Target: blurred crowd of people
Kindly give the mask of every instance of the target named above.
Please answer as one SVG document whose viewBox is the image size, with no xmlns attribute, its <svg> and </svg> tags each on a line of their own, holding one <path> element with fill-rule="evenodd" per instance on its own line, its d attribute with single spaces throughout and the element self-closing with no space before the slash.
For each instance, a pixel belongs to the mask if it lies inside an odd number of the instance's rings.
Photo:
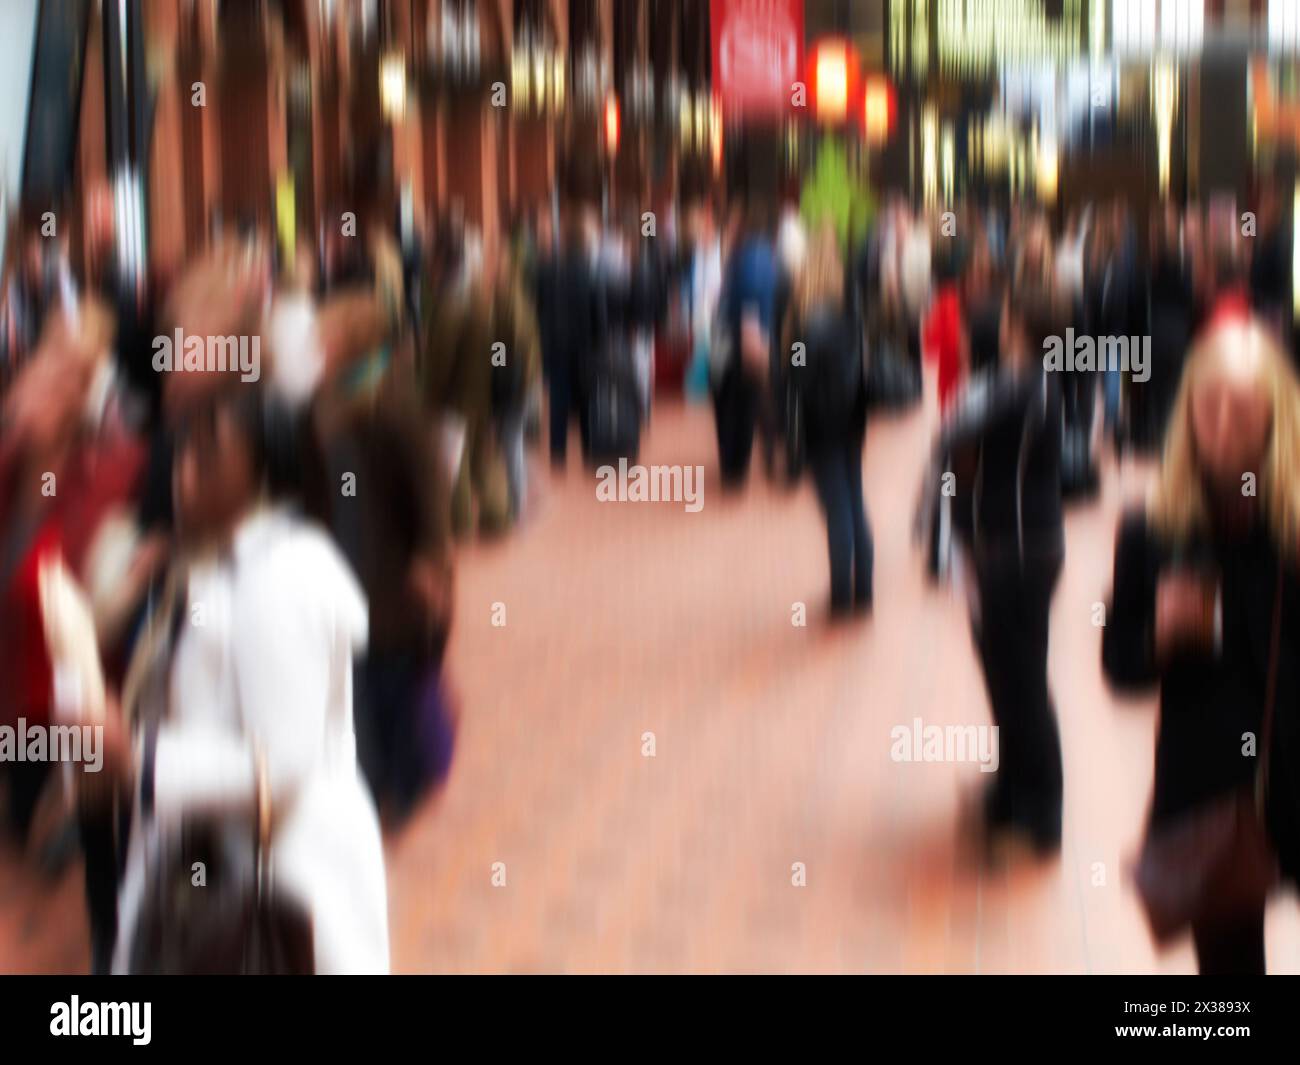
<svg viewBox="0 0 1300 1065">
<path fill-rule="evenodd" d="M 1113 590 L 1102 617 L 1104 673 L 1119 691 L 1160 691 L 1154 801 L 1137 862 L 1137 887 L 1154 934 L 1161 940 L 1191 930 L 1201 972 L 1264 972 L 1264 903 L 1279 880 L 1300 874 L 1300 797 L 1294 767 L 1300 748 L 1300 678 L 1294 671 L 1300 543 L 1300 433 L 1293 306 L 1292 217 L 1266 182 L 1249 208 L 1154 205 L 1143 244 L 1132 207 L 1120 199 L 1067 211 L 1060 223 L 1033 205 L 915 213 L 901 198 L 886 202 L 864 240 L 829 222 L 808 229 L 791 210 L 778 220 L 752 209 L 724 238 L 696 247 L 692 292 L 708 294 L 707 351 L 723 485 L 743 484 L 756 438 L 771 476 L 791 482 L 809 470 L 826 520 L 832 621 L 873 612 L 872 543 L 861 470 L 868 412 L 912 407 L 922 397 L 923 361 L 934 363 L 941 422 L 923 482 L 916 526 L 931 575 L 955 577 L 969 595 L 973 639 L 1000 742 L 1000 768 L 978 803 L 979 836 L 992 856 L 1052 857 L 1060 851 L 1064 810 L 1061 742 L 1048 672 L 1050 606 L 1065 561 L 1064 506 L 1096 496 L 1105 471 L 1118 472 L 1120 456 L 1158 457 L 1149 499 L 1124 515 L 1117 541 Z M 1133 357 L 1128 365 L 1096 358 L 1057 368 L 1046 355 L 1075 337 L 1120 339 Z"/>
<path fill-rule="evenodd" d="M 65 245 L 19 229 L 3 307 L 4 422 L 0 448 L 2 720 L 40 726 L 90 722 L 104 730 L 104 769 L 58 773 L 43 761 L 6 763 L 8 827 L 27 840 L 44 794 L 63 791 L 71 823 L 46 840 L 47 862 L 78 842 L 83 853 L 94 971 L 193 971 L 232 962 L 201 950 L 176 929 L 223 926 L 227 943 L 245 942 L 229 928 L 254 869 L 274 867 L 282 931 L 292 902 L 313 931 L 306 949 L 281 954 L 280 967 L 318 971 L 386 971 L 388 964 L 387 906 L 380 824 L 399 826 L 447 772 L 455 735 L 456 709 L 441 669 L 452 605 L 451 476 L 438 461 L 417 379 L 418 260 L 377 210 L 365 216 L 355 239 L 342 232 L 286 250 L 254 221 L 218 230 L 208 248 L 165 284 L 127 283 L 114 271 L 71 270 Z M 252 373 L 212 361 L 239 339 L 255 338 Z M 200 868 L 209 892 L 175 894 Z M 158 340 L 190 340 L 164 363 Z M 112 246 L 89 254 L 91 264 L 115 262 Z"/>
<path fill-rule="evenodd" d="M 110 227 L 89 227 L 76 265 L 67 240 L 45 235 L 41 216 L 19 219 L 11 232 L 0 324 L 4 422 L 0 435 L 0 723 L 40 727 L 90 724 L 104 731 L 104 771 L 29 761 L 5 762 L 6 823 L 23 845 L 44 807 L 64 811 L 62 825 L 42 835 L 42 861 L 59 867 L 78 846 L 84 857 L 93 971 L 191 971 L 259 966 L 322 971 L 385 971 L 389 955 L 381 832 L 401 826 L 449 774 L 459 710 L 442 663 L 451 625 L 455 540 L 506 534 L 529 510 L 528 442 L 546 436 L 553 467 L 563 468 L 571 422 L 577 421 L 585 458 L 633 456 L 651 407 L 654 336 L 673 266 L 637 228 L 602 226 L 590 206 L 535 214 L 494 247 L 458 215 L 439 219 L 430 241 L 361 191 L 362 211 L 320 225 L 318 242 L 287 247 L 255 218 L 216 228 L 209 246 L 171 278 L 131 278 L 123 271 Z M 238 904 L 266 867 L 275 869 L 275 902 L 266 902 L 278 946 L 233 956 L 212 943 L 247 944 Z M 179 891 L 201 867 L 221 890 Z"/>
<path fill-rule="evenodd" d="M 255 882 L 265 922 L 257 965 L 282 971 L 386 971 L 389 959 L 382 830 L 402 825 L 449 772 L 458 712 L 443 662 L 452 616 L 455 540 L 507 534 L 531 509 L 528 442 L 538 442 L 562 475 L 574 421 L 585 463 L 634 458 L 659 390 L 711 401 L 723 489 L 745 485 L 756 445 L 769 478 L 790 485 L 809 474 L 826 521 L 832 620 L 873 612 L 873 547 L 862 461 L 869 414 L 920 403 L 925 359 L 935 364 L 941 420 L 916 521 L 932 575 L 960 574 L 972 597 L 972 631 L 1001 745 L 1000 768 L 980 810 L 990 845 L 1053 855 L 1062 841 L 1062 756 L 1047 666 L 1050 607 L 1065 558 L 1064 501 L 1095 494 L 1111 453 L 1165 451 L 1150 504 L 1124 518 L 1104 634 L 1104 668 L 1116 686 L 1161 689 L 1150 863 L 1164 830 L 1267 776 L 1260 812 L 1287 875 L 1300 870 L 1300 796 L 1292 768 L 1300 731 L 1300 675 L 1287 652 L 1300 636 L 1300 410 L 1292 350 L 1291 220 L 1267 187 L 1250 218 L 1158 205 L 1143 243 L 1130 206 L 1118 201 L 1068 212 L 1061 225 L 1030 205 L 921 214 L 891 196 L 866 231 L 763 204 L 686 203 L 678 212 L 610 221 L 580 203 L 533 212 L 492 248 L 462 218 L 439 218 L 431 241 L 369 209 L 353 235 L 326 224 L 317 243 L 285 248 L 255 221 L 218 229 L 206 251 L 165 283 L 124 277 L 109 233 L 91 233 L 83 271 L 35 224 L 15 230 L 0 312 L 0 720 L 102 726 L 107 771 L 58 773 L 42 762 L 4 764 L 9 828 L 25 841 L 45 791 L 62 791 L 68 822 L 50 845 L 82 849 L 95 971 L 197 971 L 233 962 L 210 943 L 249 941 L 237 916 L 182 890 L 199 864 L 234 895 Z M 1203 970 L 1263 969 L 1263 900 L 1190 916 Z M 1065 334 L 1151 338 L 1150 374 L 1047 370 L 1044 345 Z M 255 381 L 209 364 L 210 338 L 257 337 L 263 362 Z M 160 370 L 155 337 L 200 338 L 199 350 Z M 1263 757 L 1241 755 L 1243 733 L 1260 734 Z M 277 899 L 260 893 L 272 858 Z"/>
</svg>

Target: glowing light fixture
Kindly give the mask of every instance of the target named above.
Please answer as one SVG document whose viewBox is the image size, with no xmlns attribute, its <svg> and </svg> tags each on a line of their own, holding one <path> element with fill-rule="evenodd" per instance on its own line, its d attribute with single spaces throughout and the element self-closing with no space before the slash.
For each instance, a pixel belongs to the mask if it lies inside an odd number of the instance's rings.
<svg viewBox="0 0 1300 1065">
<path fill-rule="evenodd" d="M 1050 137 L 1037 143 L 1035 155 L 1035 184 L 1039 197 L 1045 202 L 1055 201 L 1059 184 L 1059 149 L 1055 140 Z"/>
<path fill-rule="evenodd" d="M 565 94 L 565 56 L 555 45 L 547 32 L 526 24 L 517 35 L 513 47 L 511 66 L 511 104 L 527 114 L 559 113 L 563 109 Z"/>
<path fill-rule="evenodd" d="M 813 95 L 814 113 L 820 122 L 841 123 L 846 118 L 857 75 L 857 54 L 845 39 L 827 38 L 815 46 L 810 67 L 813 72 Z"/>
<path fill-rule="evenodd" d="M 404 59 L 398 52 L 385 56 L 380 62 L 380 99 L 382 112 L 389 121 L 398 121 L 404 116 L 406 104 L 406 72 Z"/>
<path fill-rule="evenodd" d="M 941 140 L 941 173 L 943 198 L 945 203 L 952 203 L 955 195 L 955 136 L 951 123 L 945 122 L 942 127 Z"/>
<path fill-rule="evenodd" d="M 893 124 L 895 104 L 893 92 L 889 82 L 881 76 L 868 81 L 864 95 L 864 109 L 863 113 L 864 129 L 868 142 L 879 144 L 887 139 Z"/>
<path fill-rule="evenodd" d="M 620 111 L 617 96 L 611 93 L 606 99 L 604 114 L 604 121 L 606 145 L 611 156 L 617 154 L 620 136 Z"/>
<path fill-rule="evenodd" d="M 1176 68 L 1170 62 L 1162 62 L 1153 68 L 1151 74 L 1151 96 L 1154 121 L 1156 129 L 1158 184 L 1160 194 L 1163 198 L 1169 194 L 1173 128 L 1178 108 L 1178 78 Z"/>
<path fill-rule="evenodd" d="M 922 192 L 924 204 L 927 208 L 937 204 L 939 191 L 938 156 L 938 122 L 937 113 L 933 105 L 926 105 L 923 111 L 921 125 Z"/>
</svg>

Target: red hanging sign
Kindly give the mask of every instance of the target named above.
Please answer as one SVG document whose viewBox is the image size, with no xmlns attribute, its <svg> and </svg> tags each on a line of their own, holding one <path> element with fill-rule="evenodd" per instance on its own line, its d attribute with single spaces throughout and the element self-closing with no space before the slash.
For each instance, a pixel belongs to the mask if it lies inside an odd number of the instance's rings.
<svg viewBox="0 0 1300 1065">
<path fill-rule="evenodd" d="M 710 0 L 713 50 L 713 89 L 727 115 L 777 115 L 786 113 L 790 107 L 794 83 L 801 80 L 804 48 L 804 0 Z"/>
</svg>

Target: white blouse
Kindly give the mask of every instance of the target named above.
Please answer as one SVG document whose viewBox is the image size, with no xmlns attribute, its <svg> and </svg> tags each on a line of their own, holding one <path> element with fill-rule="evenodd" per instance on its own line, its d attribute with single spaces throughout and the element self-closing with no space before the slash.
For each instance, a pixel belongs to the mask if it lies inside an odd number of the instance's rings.
<svg viewBox="0 0 1300 1065">
<path fill-rule="evenodd" d="M 388 972 L 389 962 L 386 891 L 381 835 L 373 804 L 357 766 L 352 714 L 352 662 L 367 640 L 367 605 L 362 590 L 326 533 L 278 508 L 255 512 L 237 529 L 229 557 L 196 562 L 189 571 L 186 610 L 171 667 L 168 717 L 159 730 L 154 765 L 154 816 L 145 826 L 137 812 L 123 885 L 118 960 L 124 970 L 150 853 L 189 816 L 219 817 L 226 856 L 252 859 L 257 749 L 264 760 L 276 825 L 269 854 L 274 888 L 300 899 L 312 912 L 318 973 Z"/>
</svg>

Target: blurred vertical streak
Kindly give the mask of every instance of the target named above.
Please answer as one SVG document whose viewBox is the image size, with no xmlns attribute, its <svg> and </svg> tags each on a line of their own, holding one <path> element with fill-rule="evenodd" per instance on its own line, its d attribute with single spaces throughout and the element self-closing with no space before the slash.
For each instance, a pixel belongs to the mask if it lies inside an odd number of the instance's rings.
<svg viewBox="0 0 1300 1065">
<path fill-rule="evenodd" d="M 37 17 L 23 161 L 22 198 L 25 202 L 55 202 L 65 193 L 71 180 L 76 148 L 76 135 L 89 22 L 87 0 L 49 0 L 41 4 Z M 6 39 L 6 48 L 12 48 L 15 42 Z"/>
</svg>

